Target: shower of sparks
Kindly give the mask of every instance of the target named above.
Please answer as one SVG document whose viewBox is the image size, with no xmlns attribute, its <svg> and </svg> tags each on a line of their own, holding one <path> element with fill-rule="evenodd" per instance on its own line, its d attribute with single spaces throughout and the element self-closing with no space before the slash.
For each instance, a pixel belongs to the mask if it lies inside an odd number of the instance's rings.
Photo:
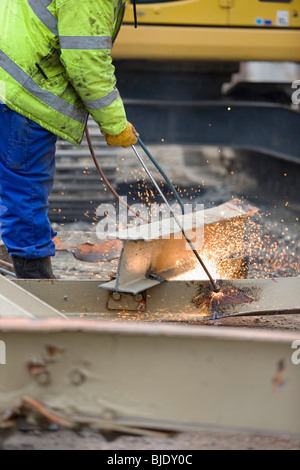
<svg viewBox="0 0 300 470">
<path fill-rule="evenodd" d="M 184 273 L 179 275 L 174 278 L 177 280 L 191 280 L 189 281 L 196 280 L 207 280 L 207 275 L 204 270 L 200 265 L 198 265 Z M 213 264 L 205 258 L 203 256 L 203 260 L 207 268 L 214 279 L 221 279 L 220 275 Z M 178 268 L 182 267 L 182 263 L 178 261 Z"/>
<path fill-rule="evenodd" d="M 203 249 L 199 251 L 210 271 L 215 279 L 223 279 L 230 278 L 232 274 L 226 261 L 234 256 L 238 257 L 247 256 L 249 263 L 249 270 L 248 277 L 256 279 L 261 278 L 300 276 L 300 245 L 298 236 L 299 228 L 299 217 L 295 217 L 294 223 L 288 222 L 282 217 L 275 218 L 279 205 L 274 205 L 271 212 L 261 213 L 250 219 L 244 224 L 237 220 L 232 222 L 229 228 L 220 224 L 213 230 L 205 232 L 205 243 Z M 128 168 L 122 168 L 123 163 L 118 166 L 116 170 L 120 175 L 124 174 L 124 181 L 128 183 L 129 190 L 128 194 L 133 202 L 140 203 L 150 210 L 152 204 L 161 202 L 156 192 L 145 176 L 145 172 L 138 168 L 132 168 L 129 176 Z M 187 202 L 202 194 L 205 185 L 203 180 L 198 187 L 186 188 L 175 186 L 183 200 Z M 177 279 L 199 280 L 208 279 L 201 266 L 195 263 L 187 273 L 180 275 Z M 170 202 L 175 201 L 172 193 L 160 179 L 155 169 L 153 173 Z M 93 208 L 85 211 L 85 217 L 95 226 L 100 219 L 95 215 L 97 210 Z M 87 178 L 92 171 L 92 167 L 86 166 L 83 171 Z M 284 203 L 286 209 L 290 209 L 290 203 L 287 199 Z M 57 209 L 56 212 L 63 215 L 63 209 Z M 283 172 L 282 177 L 286 178 L 289 173 Z M 129 227 L 134 219 L 129 218 Z M 65 223 L 61 223 L 62 228 Z"/>
<path fill-rule="evenodd" d="M 262 225 L 263 218 L 267 218 L 269 214 L 260 214 L 246 222 L 238 219 L 231 222 L 221 223 L 211 229 L 207 227 L 205 233 L 205 241 L 203 249 L 199 251 L 204 261 L 215 279 L 231 279 L 235 269 L 243 269 L 243 256 L 248 260 L 249 268 L 248 277 L 254 279 L 263 278 L 286 277 L 299 276 L 300 270 L 299 239 L 289 234 L 289 228 L 285 226 L 285 219 L 281 220 L 270 227 L 270 231 L 266 233 Z M 200 265 L 195 265 L 187 272 L 177 277 L 178 280 L 204 280 L 208 279 Z M 271 229 L 282 225 L 282 231 L 280 236 L 274 234 Z M 246 272 L 248 271 L 248 266 L 245 266 Z"/>
</svg>

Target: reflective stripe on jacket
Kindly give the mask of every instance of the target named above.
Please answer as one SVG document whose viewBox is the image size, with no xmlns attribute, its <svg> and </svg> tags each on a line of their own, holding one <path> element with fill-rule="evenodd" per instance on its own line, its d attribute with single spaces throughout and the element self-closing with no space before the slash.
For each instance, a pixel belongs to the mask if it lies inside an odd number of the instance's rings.
<svg viewBox="0 0 300 470">
<path fill-rule="evenodd" d="M 124 12 L 124 0 L 1 0 L 0 31 L 0 99 L 12 109 L 29 118 L 50 131 L 75 144 L 81 142 L 89 112 L 106 134 L 117 135 L 125 129 L 127 122 L 124 106 L 116 87 L 116 81 L 111 56 L 111 49 Z"/>
</svg>

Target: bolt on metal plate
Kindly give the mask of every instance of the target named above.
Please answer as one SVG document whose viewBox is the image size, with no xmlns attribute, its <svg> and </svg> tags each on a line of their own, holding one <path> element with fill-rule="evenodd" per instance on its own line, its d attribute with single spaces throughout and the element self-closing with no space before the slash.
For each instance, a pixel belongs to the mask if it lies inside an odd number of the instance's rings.
<svg viewBox="0 0 300 470">
<path fill-rule="evenodd" d="M 108 304 L 107 306 L 108 310 L 132 311 L 144 311 L 146 308 L 146 295 L 141 293 L 135 295 L 118 292 L 110 292 L 108 298 Z"/>
</svg>

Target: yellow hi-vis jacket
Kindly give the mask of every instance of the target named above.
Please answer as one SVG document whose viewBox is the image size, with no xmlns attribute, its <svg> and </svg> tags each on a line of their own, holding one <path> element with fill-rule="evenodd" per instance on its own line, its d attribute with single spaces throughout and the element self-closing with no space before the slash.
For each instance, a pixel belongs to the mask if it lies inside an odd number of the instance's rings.
<svg viewBox="0 0 300 470">
<path fill-rule="evenodd" d="M 116 136 L 125 129 L 127 121 L 123 103 L 116 86 L 115 70 L 111 58 L 111 48 L 123 18 L 125 0 L 1 0 L 0 11 L 0 100 L 15 111 L 74 144 L 81 142 L 89 113 L 104 132 Z"/>
</svg>

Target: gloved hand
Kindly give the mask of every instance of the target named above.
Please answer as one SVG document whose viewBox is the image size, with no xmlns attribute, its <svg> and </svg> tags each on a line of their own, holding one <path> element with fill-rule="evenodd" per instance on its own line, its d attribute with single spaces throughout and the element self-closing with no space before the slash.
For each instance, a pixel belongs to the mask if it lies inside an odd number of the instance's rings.
<svg viewBox="0 0 300 470">
<path fill-rule="evenodd" d="M 126 148 L 137 143 L 139 135 L 132 124 L 128 122 L 126 127 L 120 134 L 116 135 L 110 135 L 103 132 L 101 133 L 105 136 L 107 144 L 113 146 L 121 146 Z"/>
</svg>

